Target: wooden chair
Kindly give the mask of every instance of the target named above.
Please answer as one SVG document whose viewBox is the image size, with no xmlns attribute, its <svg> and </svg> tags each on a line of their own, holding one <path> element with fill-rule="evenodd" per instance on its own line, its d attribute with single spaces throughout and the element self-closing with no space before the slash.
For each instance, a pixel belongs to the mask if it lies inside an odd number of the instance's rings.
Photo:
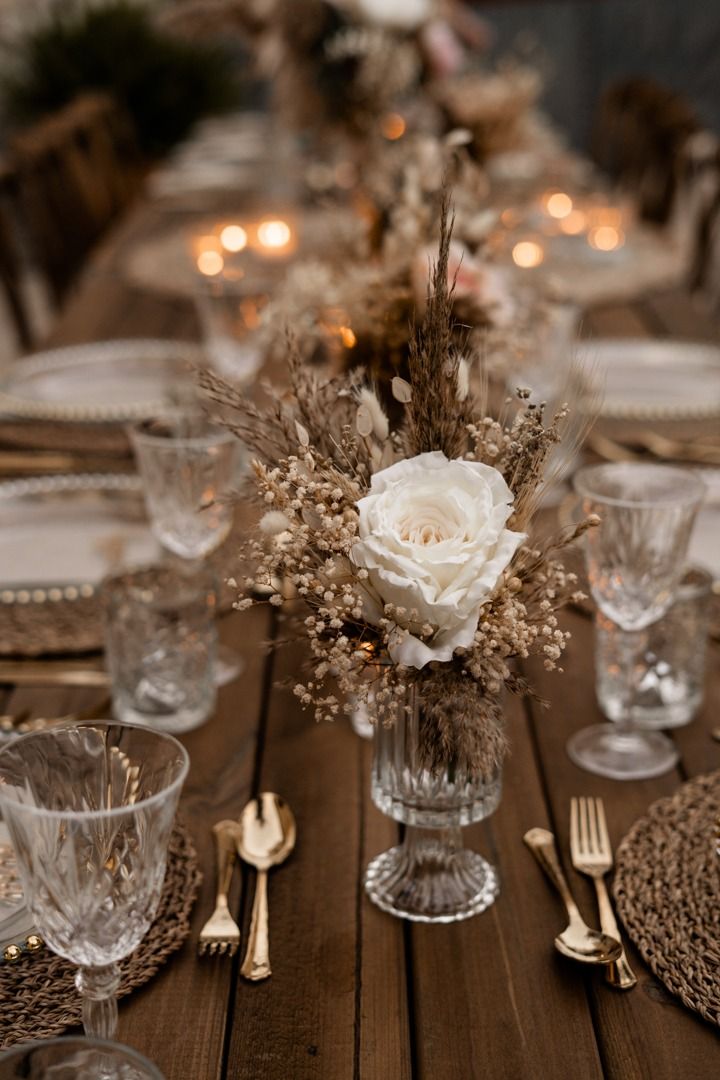
<svg viewBox="0 0 720 1080">
<path fill-rule="evenodd" d="M 593 138 L 594 155 L 601 166 L 636 198 L 642 218 L 659 223 L 667 222 L 671 214 L 677 183 L 679 162 L 686 142 L 700 127 L 694 111 L 680 96 L 649 79 L 633 78 L 619 81 L 606 90 L 601 100 Z"/>
<path fill-rule="evenodd" d="M 5 300 L 7 311 L 11 318 L 17 339 L 16 346 L 25 351 L 31 348 L 34 339 L 32 324 L 24 290 L 22 253 L 10 209 L 12 203 L 11 199 L 15 186 L 15 179 L 10 169 L 0 165 L 0 284 Z"/>
<path fill-rule="evenodd" d="M 94 245 L 137 193 L 142 181 L 143 167 L 127 120 L 112 100 L 100 95 L 91 95 L 77 100 L 13 139 L 9 151 L 18 180 L 16 193 L 17 209 L 24 222 L 34 255 L 48 282 L 55 302 L 59 303 Z"/>
</svg>

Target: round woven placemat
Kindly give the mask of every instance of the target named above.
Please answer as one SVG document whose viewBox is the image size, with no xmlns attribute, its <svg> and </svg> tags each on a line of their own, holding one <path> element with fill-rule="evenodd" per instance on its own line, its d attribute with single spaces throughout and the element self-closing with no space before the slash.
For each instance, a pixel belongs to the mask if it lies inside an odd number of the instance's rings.
<svg viewBox="0 0 720 1080">
<path fill-rule="evenodd" d="M 683 786 L 674 796 L 657 801 L 645 816 L 634 825 L 618 848 L 614 893 L 618 909 L 629 935 L 656 976 L 689 1007 L 711 1022 L 720 1026 L 720 862 L 717 831 L 720 814 L 720 771 L 693 780 Z"/>
<path fill-rule="evenodd" d="M 81 1023 L 81 1000 L 74 983 L 75 966 L 44 949 L 41 953 L 24 953 L 19 961 L 0 965 L 0 1050 L 24 1040 L 51 1037 Z M 178 949 L 189 934 L 189 917 L 201 878 L 191 837 L 183 825 L 177 822 L 170 842 L 168 865 L 157 917 L 136 951 L 120 965 L 123 973 L 119 996 L 126 995 L 149 980 L 174 951 Z"/>
</svg>

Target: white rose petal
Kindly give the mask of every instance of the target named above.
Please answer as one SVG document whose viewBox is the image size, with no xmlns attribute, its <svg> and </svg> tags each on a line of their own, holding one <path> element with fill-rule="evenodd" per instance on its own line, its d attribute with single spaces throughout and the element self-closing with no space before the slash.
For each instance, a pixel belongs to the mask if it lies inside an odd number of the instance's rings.
<svg viewBox="0 0 720 1080">
<path fill-rule="evenodd" d="M 426 22 L 432 13 L 432 0 L 357 0 L 357 7 L 362 17 L 368 21 L 377 25 L 408 31 L 412 31 Z"/>
<path fill-rule="evenodd" d="M 482 605 L 488 600 L 525 535 L 504 528 L 512 512 L 513 495 L 501 474 L 489 465 L 463 460 L 449 461 L 442 452 L 430 452 L 399 462 L 373 475 L 369 494 L 358 502 L 359 536 L 350 553 L 354 565 L 367 569 L 368 582 L 383 603 L 416 612 L 412 626 L 401 627 L 388 644 L 393 661 L 418 668 L 433 660 L 450 661 L 456 648 L 472 644 Z M 423 641 L 411 631 L 426 622 L 436 629 L 432 639 Z M 364 616 L 371 618 L 369 607 Z"/>
</svg>

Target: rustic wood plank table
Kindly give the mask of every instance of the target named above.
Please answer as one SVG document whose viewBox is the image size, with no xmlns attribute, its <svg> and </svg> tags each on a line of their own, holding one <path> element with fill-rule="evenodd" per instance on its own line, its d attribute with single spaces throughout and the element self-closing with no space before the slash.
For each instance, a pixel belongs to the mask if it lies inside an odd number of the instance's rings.
<svg viewBox="0 0 720 1080">
<path fill-rule="evenodd" d="M 573 966 L 553 952 L 552 941 L 562 922 L 562 911 L 521 840 L 531 825 L 554 829 L 567 866 L 569 799 L 575 794 L 603 795 L 615 845 L 654 799 L 671 793 L 688 777 L 720 767 L 720 746 L 709 737 L 720 716 L 720 646 L 710 646 L 706 705 L 694 723 L 674 734 L 681 755 L 678 769 L 656 780 L 621 784 L 578 771 L 564 752 L 569 734 L 599 717 L 593 690 L 591 619 L 577 611 L 566 612 L 565 625 L 573 632 L 562 677 L 535 671 L 540 692 L 554 703 L 548 712 L 515 700 L 508 702 L 507 719 L 512 746 L 500 809 L 489 821 L 468 831 L 469 843 L 486 852 L 500 869 L 503 892 L 486 914 L 457 925 L 432 927 L 403 923 L 379 912 L 365 898 L 361 879 L 367 859 L 396 841 L 397 826 L 374 809 L 369 798 L 370 748 L 343 722 L 320 727 L 301 710 L 289 687 L 303 657 L 301 644 L 267 651 L 265 641 L 283 635 L 282 617 L 261 608 L 223 619 L 221 637 L 243 653 L 247 666 L 240 680 L 222 690 L 216 716 L 184 739 L 193 761 L 181 808 L 195 838 L 204 875 L 190 939 L 147 986 L 121 1002 L 119 1037 L 154 1059 L 168 1080 L 411 1080 L 522 1080 L 526 1079 L 709 1080 L 720 1074 L 719 1034 L 668 994 L 629 947 L 640 984 L 629 994 L 614 993 L 599 974 Z M 238 815 L 252 791 L 277 790 L 290 802 L 298 822 L 298 845 L 293 857 L 269 881 L 273 977 L 252 985 L 239 977 L 239 959 L 197 958 L 196 935 L 212 907 L 215 879 L 210 827 L 215 820 Z M 198 328 L 190 304 L 141 292 L 122 283 L 107 255 L 82 284 L 52 336 L 54 345 L 117 336 L 196 337 Z M 714 337 L 716 329 L 675 292 L 622 307 L 597 309 L 586 318 L 585 330 L 600 335 Z M 92 691 L 5 689 L 1 711 L 55 715 L 92 704 Z M 232 902 L 247 939 L 250 906 L 248 874 L 235 884 Z M 588 917 L 595 915 L 590 883 L 571 873 L 572 884 Z"/>
</svg>

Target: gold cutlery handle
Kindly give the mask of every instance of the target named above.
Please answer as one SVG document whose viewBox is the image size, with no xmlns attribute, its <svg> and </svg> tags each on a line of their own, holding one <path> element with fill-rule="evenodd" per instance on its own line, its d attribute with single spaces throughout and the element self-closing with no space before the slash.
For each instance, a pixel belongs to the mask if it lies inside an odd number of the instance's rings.
<svg viewBox="0 0 720 1080">
<path fill-rule="evenodd" d="M 213 831 L 215 838 L 217 869 L 217 882 L 216 905 L 223 905 L 227 907 L 227 899 L 237 855 L 237 834 L 238 826 L 236 821 L 227 819 L 213 825 Z"/>
<path fill-rule="evenodd" d="M 614 913 L 603 877 L 594 877 L 601 929 L 606 934 L 622 943 Z M 637 984 L 637 978 L 628 963 L 623 946 L 623 950 L 618 960 L 610 963 L 606 969 L 606 980 L 619 989 L 631 989 Z"/>
<path fill-rule="evenodd" d="M 560 895 L 566 908 L 570 921 L 581 920 L 581 915 L 572 895 L 569 886 L 561 868 L 553 834 L 546 829 L 538 828 L 533 828 L 524 835 L 524 841 Z"/>
<path fill-rule="evenodd" d="M 259 981 L 270 976 L 268 912 L 267 891 L 267 872 L 263 870 L 258 870 L 251 920 L 249 938 L 245 957 L 241 969 L 241 974 L 246 978 L 252 981 Z"/>
</svg>

